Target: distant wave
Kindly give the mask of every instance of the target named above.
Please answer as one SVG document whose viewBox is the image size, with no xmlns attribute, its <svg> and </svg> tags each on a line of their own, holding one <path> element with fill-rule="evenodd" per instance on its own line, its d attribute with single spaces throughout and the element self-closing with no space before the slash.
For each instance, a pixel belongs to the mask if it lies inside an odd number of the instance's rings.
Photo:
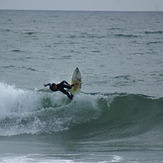
<svg viewBox="0 0 163 163">
<path fill-rule="evenodd" d="M 0 29 L 1 32 L 13 32 L 9 29 Z"/>
<path fill-rule="evenodd" d="M 141 37 L 139 35 L 127 34 L 115 34 L 116 37 L 125 37 L 130 38 Z"/>
<path fill-rule="evenodd" d="M 147 45 L 158 44 L 162 44 L 163 42 L 159 41 L 149 41 L 151 42 L 147 42 Z"/>
<path fill-rule="evenodd" d="M 72 39 L 77 38 L 93 38 L 91 39 L 95 38 L 99 39 L 106 38 L 106 36 L 101 34 L 90 33 L 88 32 L 89 33 L 85 32 L 84 33 L 80 33 L 77 35 L 73 34 L 75 35 L 71 35 L 67 37 Z"/>
<path fill-rule="evenodd" d="M 113 30 L 113 31 L 116 30 L 121 30 L 123 28 L 114 27 L 110 27 L 112 28 L 108 28 L 108 31 Z"/>
<path fill-rule="evenodd" d="M 143 32 L 146 34 L 163 34 L 163 31 L 147 31 Z"/>
<path fill-rule="evenodd" d="M 72 39 L 77 38 L 94 38 L 101 39 L 110 37 L 111 36 L 107 34 L 105 35 L 101 34 L 87 33 L 82 33 L 78 35 L 71 35 L 68 37 Z M 142 37 L 140 35 L 128 34 L 118 33 L 120 34 L 112 34 L 116 37 L 121 37 L 124 38 L 122 37 L 127 38 L 135 38 Z"/>
<path fill-rule="evenodd" d="M 30 32 L 26 32 L 25 34 L 29 35 L 33 35 L 37 33 L 38 32 L 28 31 Z"/>
<path fill-rule="evenodd" d="M 60 93 L 52 93 L 48 91 L 42 90 L 25 90 L 19 89 L 15 87 L 4 83 L 0 83 L 0 106 L 1 110 L 0 119 L 0 136 L 7 136 L 23 134 L 52 134 L 65 131 L 68 132 L 79 132 L 86 133 L 89 131 L 90 135 L 95 135 L 102 134 L 105 139 L 109 136 L 116 135 L 116 137 L 126 137 L 134 135 L 138 135 L 149 131 L 156 127 L 156 128 L 162 132 L 163 118 L 163 112 L 162 108 L 163 104 L 163 99 L 161 98 L 157 99 L 141 95 L 129 94 L 93 94 L 89 94 L 81 93 L 75 97 L 72 102 L 66 97 Z"/>
<path fill-rule="evenodd" d="M 24 52 L 24 51 L 17 49 L 13 49 L 15 50 L 11 50 L 11 52 L 19 53 Z"/>
</svg>

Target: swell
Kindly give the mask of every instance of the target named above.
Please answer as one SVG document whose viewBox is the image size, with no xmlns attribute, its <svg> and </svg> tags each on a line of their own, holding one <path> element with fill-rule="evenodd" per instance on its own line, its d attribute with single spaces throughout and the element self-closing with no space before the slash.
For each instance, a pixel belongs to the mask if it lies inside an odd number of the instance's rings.
<svg viewBox="0 0 163 163">
<path fill-rule="evenodd" d="M 79 133 L 79 135 L 82 135 L 88 137 L 95 137 L 103 140 L 111 138 L 122 138 L 136 136 L 144 134 L 152 133 L 153 137 L 156 136 L 155 133 L 159 134 L 159 135 L 163 133 L 162 127 L 163 123 L 163 112 L 162 108 L 163 104 L 163 99 L 161 98 L 157 99 L 142 95 L 132 94 L 106 94 L 104 95 L 110 98 L 110 96 L 114 97 L 114 98 L 108 106 L 108 102 L 104 99 L 99 99 L 99 106 L 101 111 L 101 115 L 96 119 L 92 120 L 91 122 L 87 122 L 83 124 L 77 125 L 71 129 L 70 128 L 70 132 L 75 133 Z"/>
<path fill-rule="evenodd" d="M 0 121 L 0 136 L 4 136 L 24 134 L 52 134 L 65 132 L 70 133 L 78 133 L 81 135 L 94 136 L 99 135 L 105 139 L 113 136 L 122 137 L 142 134 L 156 129 L 162 132 L 163 118 L 163 109 L 162 111 L 163 102 L 162 98 L 157 99 L 141 95 L 127 94 L 90 94 L 81 93 L 76 96 L 72 102 L 63 95 L 59 93 L 53 93 L 43 90 L 22 90 L 0 82 L 0 87 L 1 91 L 0 96 L 0 106 L 1 110 Z"/>
</svg>

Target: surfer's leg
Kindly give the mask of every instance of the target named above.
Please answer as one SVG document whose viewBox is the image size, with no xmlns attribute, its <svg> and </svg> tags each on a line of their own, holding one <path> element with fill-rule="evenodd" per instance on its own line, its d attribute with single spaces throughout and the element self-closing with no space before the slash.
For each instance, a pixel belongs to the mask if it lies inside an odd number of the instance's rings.
<svg viewBox="0 0 163 163">
<path fill-rule="evenodd" d="M 64 88 L 70 89 L 75 85 L 63 85 Z"/>
<path fill-rule="evenodd" d="M 71 97 L 71 101 L 73 99 L 74 95 L 70 94 Z"/>
<path fill-rule="evenodd" d="M 71 101 L 73 99 L 73 95 L 70 95 L 66 90 L 62 89 L 60 91 L 68 96 L 69 99 L 70 97 Z"/>
</svg>

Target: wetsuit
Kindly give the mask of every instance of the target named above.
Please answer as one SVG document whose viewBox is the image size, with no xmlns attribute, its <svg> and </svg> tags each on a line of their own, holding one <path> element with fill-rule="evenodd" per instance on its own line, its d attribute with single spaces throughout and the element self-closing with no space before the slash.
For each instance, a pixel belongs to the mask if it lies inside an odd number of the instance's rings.
<svg viewBox="0 0 163 163">
<path fill-rule="evenodd" d="M 53 91 L 60 91 L 68 96 L 69 99 L 70 97 L 71 101 L 73 99 L 73 95 L 69 94 L 64 88 L 70 89 L 75 85 L 70 85 L 65 81 L 60 82 L 62 83 L 57 84 L 57 88 L 55 90 L 52 83 L 51 85 L 50 83 L 48 84 L 50 89 Z"/>
</svg>

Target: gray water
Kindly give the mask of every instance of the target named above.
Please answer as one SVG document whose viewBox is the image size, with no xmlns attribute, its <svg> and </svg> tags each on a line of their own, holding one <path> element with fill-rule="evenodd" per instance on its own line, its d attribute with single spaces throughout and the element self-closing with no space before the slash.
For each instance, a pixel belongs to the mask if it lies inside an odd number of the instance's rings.
<svg viewBox="0 0 163 163">
<path fill-rule="evenodd" d="M 0 120 L 0 162 L 18 162 L 22 163 L 29 162 L 66 162 L 70 163 L 79 162 L 103 162 L 162 162 L 163 143 L 162 139 L 163 95 L 163 28 L 163 12 L 82 12 L 48 11 L 11 11 L 0 10 L 0 107 L 1 111 Z M 64 95 L 59 92 L 51 92 L 42 85 L 51 82 L 59 82 L 63 80 L 70 81 L 73 72 L 76 67 L 79 67 L 83 80 L 81 92 L 76 96 L 72 102 Z"/>
</svg>

